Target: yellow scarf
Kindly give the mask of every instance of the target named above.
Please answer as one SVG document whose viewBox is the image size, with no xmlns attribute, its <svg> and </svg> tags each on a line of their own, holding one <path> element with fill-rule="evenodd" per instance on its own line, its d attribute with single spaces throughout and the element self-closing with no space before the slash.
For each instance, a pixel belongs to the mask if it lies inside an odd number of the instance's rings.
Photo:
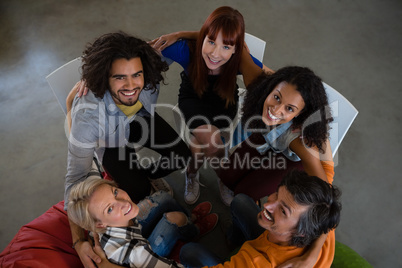
<svg viewBox="0 0 402 268">
<path fill-rule="evenodd" d="M 127 117 L 131 117 L 137 113 L 143 106 L 141 102 L 140 101 L 136 101 L 138 102 L 132 106 L 128 106 L 120 104 L 121 105 L 117 105 L 117 106 Z"/>
</svg>

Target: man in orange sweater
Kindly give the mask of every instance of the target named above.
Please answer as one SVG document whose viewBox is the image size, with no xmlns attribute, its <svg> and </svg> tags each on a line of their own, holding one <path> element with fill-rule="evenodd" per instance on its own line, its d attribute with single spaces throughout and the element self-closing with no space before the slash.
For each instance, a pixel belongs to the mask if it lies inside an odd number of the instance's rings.
<svg viewBox="0 0 402 268">
<path fill-rule="evenodd" d="M 238 253 L 232 257 L 229 261 L 213 267 L 276 267 L 291 259 L 302 256 L 308 246 L 323 234 L 329 233 L 320 252 L 314 267 L 330 267 L 334 256 L 335 240 L 333 229 L 339 224 L 341 207 L 339 200 L 340 190 L 315 176 L 308 176 L 305 172 L 293 171 L 286 176 L 279 185 L 277 192 L 269 196 L 267 202 L 263 206 L 262 210 L 256 205 L 252 199 L 243 194 L 236 196 L 231 205 L 233 224 L 232 232 L 229 238 L 233 241 L 250 240 L 243 244 Z M 197 267 L 210 264 L 217 260 L 215 256 L 199 244 L 191 243 L 183 246 L 180 257 L 185 266 Z"/>
</svg>

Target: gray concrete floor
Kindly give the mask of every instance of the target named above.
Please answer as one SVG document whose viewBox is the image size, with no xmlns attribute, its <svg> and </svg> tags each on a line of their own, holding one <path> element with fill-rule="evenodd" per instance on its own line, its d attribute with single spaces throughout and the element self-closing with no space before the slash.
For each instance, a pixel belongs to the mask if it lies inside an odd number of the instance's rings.
<svg viewBox="0 0 402 268">
<path fill-rule="evenodd" d="M 264 63 L 275 70 L 289 64 L 308 66 L 353 103 L 360 113 L 345 138 L 338 153 L 335 182 L 343 191 L 343 207 L 342 220 L 337 232 L 337 239 L 353 248 L 375 267 L 402 267 L 402 260 L 400 256 L 402 185 L 399 164 L 401 157 L 401 117 L 398 111 L 402 97 L 400 78 L 402 67 L 402 4 L 401 0 L 309 1 L 274 0 L 270 1 L 129 1 L 58 1 L 2 0 L 0 4 L 0 152 L 0 251 L 6 246 L 21 226 L 34 219 L 63 198 L 63 183 L 66 170 L 66 150 L 67 140 L 63 130 L 64 116 L 44 77 L 58 67 L 81 54 L 85 43 L 106 32 L 122 30 L 146 39 L 152 39 L 162 34 L 180 30 L 198 30 L 208 14 L 218 6 L 230 5 L 240 10 L 246 20 L 246 31 L 267 41 Z M 167 73 L 169 85 L 164 86 L 159 103 L 176 103 L 180 67 L 174 66 Z M 203 179 L 209 187 L 202 190 L 202 199 L 215 199 L 217 212 L 226 215 L 219 202 L 217 187 L 211 172 L 203 169 Z M 172 179 L 178 198 L 182 198 L 182 175 L 178 172 Z"/>
</svg>

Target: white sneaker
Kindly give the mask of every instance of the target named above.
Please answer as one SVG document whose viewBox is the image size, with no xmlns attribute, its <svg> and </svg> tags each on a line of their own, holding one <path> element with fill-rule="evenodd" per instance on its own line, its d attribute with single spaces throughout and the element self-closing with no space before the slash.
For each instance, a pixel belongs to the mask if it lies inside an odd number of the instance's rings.
<svg viewBox="0 0 402 268">
<path fill-rule="evenodd" d="M 161 178 L 157 179 L 149 179 L 150 182 L 152 187 L 155 192 L 160 191 L 160 190 L 169 193 L 173 198 L 173 190 L 172 188 L 164 178 Z"/>
<path fill-rule="evenodd" d="M 231 206 L 230 205 L 234 197 L 234 192 L 227 187 L 227 186 L 223 184 L 221 180 L 218 177 L 218 182 L 221 199 L 223 203 L 227 206 Z"/>
<path fill-rule="evenodd" d="M 196 175 L 193 177 L 188 177 L 187 172 L 186 170 L 185 173 L 185 184 L 184 199 L 187 204 L 191 205 L 197 202 L 198 199 L 200 194 L 199 172 L 197 171 Z"/>
</svg>

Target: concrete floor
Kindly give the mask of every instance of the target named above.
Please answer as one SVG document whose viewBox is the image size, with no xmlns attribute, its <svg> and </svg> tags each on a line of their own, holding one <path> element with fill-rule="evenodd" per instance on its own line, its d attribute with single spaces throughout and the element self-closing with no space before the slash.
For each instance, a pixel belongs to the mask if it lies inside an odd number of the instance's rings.
<svg viewBox="0 0 402 268">
<path fill-rule="evenodd" d="M 337 239 L 353 248 L 375 267 L 401 267 L 401 224 L 402 182 L 399 170 L 401 157 L 401 115 L 397 112 L 402 96 L 400 78 L 402 67 L 402 0 L 308 1 L 275 0 L 269 1 L 138 1 L 59 1 L 1 0 L 0 5 L 0 146 L 1 150 L 0 159 L 0 251 L 6 246 L 21 226 L 34 219 L 63 198 L 63 183 L 66 170 L 67 140 L 63 130 L 64 116 L 44 77 L 58 67 L 81 54 L 85 43 L 106 32 L 122 30 L 145 39 L 152 39 L 162 34 L 180 30 L 198 30 L 209 13 L 218 6 L 230 4 L 242 13 L 246 22 L 246 31 L 268 41 L 263 63 L 274 69 L 290 64 L 308 66 L 353 103 L 360 113 L 345 138 L 338 153 L 335 182 L 343 191 L 343 211 L 341 223 L 337 231 Z M 173 65 L 167 74 L 169 85 L 164 86 L 159 102 L 176 104 L 180 68 Z M 210 188 L 202 190 L 202 199 L 216 199 L 216 209 L 225 215 L 217 196 L 217 187 L 212 175 L 207 169 L 201 175 Z M 178 197 L 182 199 L 182 187 L 181 174 L 175 174 L 172 179 Z"/>
</svg>

